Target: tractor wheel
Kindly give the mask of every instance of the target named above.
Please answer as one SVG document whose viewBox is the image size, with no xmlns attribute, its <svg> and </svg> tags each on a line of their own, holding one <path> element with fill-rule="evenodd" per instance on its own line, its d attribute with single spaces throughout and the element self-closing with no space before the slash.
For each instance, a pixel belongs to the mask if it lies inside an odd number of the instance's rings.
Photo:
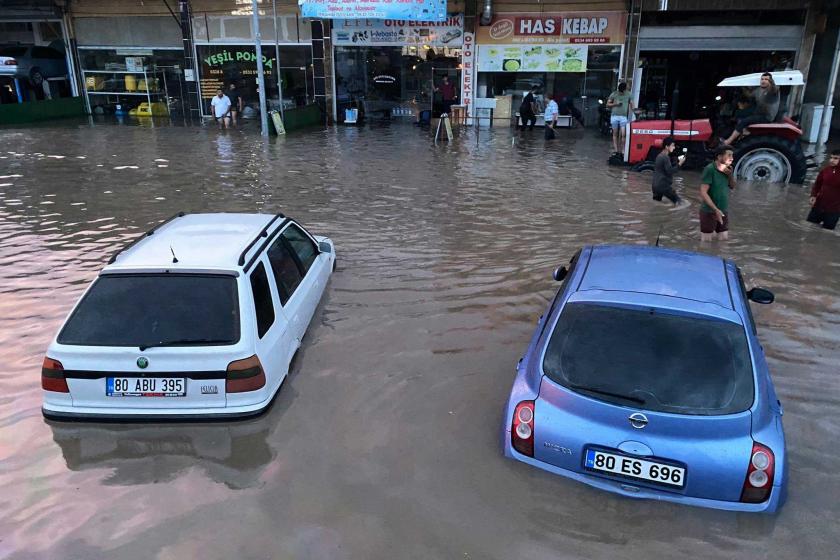
<svg viewBox="0 0 840 560">
<path fill-rule="evenodd" d="M 734 153 L 736 178 L 740 180 L 794 183 L 800 184 L 804 181 L 807 165 L 804 154 L 798 141 L 793 141 L 774 136 L 748 137 L 736 145 Z"/>
</svg>

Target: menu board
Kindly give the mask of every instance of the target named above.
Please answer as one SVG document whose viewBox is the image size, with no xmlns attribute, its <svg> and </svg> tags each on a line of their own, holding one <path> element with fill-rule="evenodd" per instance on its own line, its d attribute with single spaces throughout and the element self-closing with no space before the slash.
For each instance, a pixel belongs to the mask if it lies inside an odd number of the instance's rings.
<svg viewBox="0 0 840 560">
<path fill-rule="evenodd" d="M 479 45 L 477 66 L 479 72 L 585 72 L 587 67 L 588 46 L 584 45 L 565 45 L 561 44 L 531 45 Z"/>
</svg>

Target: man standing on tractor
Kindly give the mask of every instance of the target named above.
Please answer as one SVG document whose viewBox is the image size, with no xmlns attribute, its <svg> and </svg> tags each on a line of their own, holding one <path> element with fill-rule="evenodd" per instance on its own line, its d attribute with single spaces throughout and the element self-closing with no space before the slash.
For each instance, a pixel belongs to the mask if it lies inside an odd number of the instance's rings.
<svg viewBox="0 0 840 560">
<path fill-rule="evenodd" d="M 732 167 L 733 159 L 733 149 L 726 145 L 721 145 L 715 151 L 714 161 L 704 168 L 701 179 L 700 194 L 703 202 L 700 208 L 701 241 L 712 241 L 716 233 L 719 240 L 727 240 L 729 226 L 728 213 L 728 206 L 729 190 L 734 189 L 735 183 Z"/>
<path fill-rule="evenodd" d="M 625 137 L 625 128 L 632 110 L 633 106 L 631 95 L 627 90 L 627 84 L 623 82 L 619 83 L 617 91 L 613 92 L 608 99 L 606 105 L 611 111 L 611 115 L 610 122 L 612 130 L 612 137 L 614 153 L 623 154 L 624 141 Z"/>
<path fill-rule="evenodd" d="M 766 72 L 760 77 L 760 86 L 754 90 L 753 95 L 755 110 L 753 114 L 744 118 L 739 119 L 734 130 L 724 143 L 731 146 L 743 132 L 745 128 L 755 124 L 760 124 L 771 123 L 775 121 L 779 109 L 780 101 L 779 89 L 776 85 L 770 73 Z"/>
<path fill-rule="evenodd" d="M 822 170 L 815 181 L 811 193 L 810 201 L 812 208 L 807 218 L 809 222 L 820 224 L 826 229 L 834 230 L 840 218 L 840 149 L 836 149 L 831 152 L 829 166 Z"/>
</svg>

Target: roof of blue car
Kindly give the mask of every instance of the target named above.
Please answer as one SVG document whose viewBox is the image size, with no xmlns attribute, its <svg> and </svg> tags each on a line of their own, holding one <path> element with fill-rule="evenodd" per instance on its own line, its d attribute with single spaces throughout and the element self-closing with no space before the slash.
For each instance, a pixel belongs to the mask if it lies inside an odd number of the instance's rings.
<svg viewBox="0 0 840 560">
<path fill-rule="evenodd" d="M 722 258 L 690 252 L 646 246 L 612 246 L 607 245 L 593 247 L 590 259 L 578 290 L 601 290 L 633 292 L 675 297 L 691 300 L 716 304 L 728 309 L 733 309 L 725 269 L 725 263 Z"/>
</svg>

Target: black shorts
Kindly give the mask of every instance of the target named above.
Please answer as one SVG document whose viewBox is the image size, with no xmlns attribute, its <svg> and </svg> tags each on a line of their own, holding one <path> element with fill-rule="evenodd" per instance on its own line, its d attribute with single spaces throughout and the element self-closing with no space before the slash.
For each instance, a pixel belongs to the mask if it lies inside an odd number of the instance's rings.
<svg viewBox="0 0 840 560">
<path fill-rule="evenodd" d="M 812 208 L 807 217 L 807 221 L 817 224 L 821 224 L 824 229 L 834 230 L 840 218 L 840 213 L 820 211 L 816 207 Z"/>
<path fill-rule="evenodd" d="M 728 231 L 728 214 L 724 214 L 723 223 L 717 222 L 716 215 L 713 211 L 712 213 L 701 211 L 699 212 L 701 233 L 707 234 L 716 233 L 720 233 Z"/>
</svg>

